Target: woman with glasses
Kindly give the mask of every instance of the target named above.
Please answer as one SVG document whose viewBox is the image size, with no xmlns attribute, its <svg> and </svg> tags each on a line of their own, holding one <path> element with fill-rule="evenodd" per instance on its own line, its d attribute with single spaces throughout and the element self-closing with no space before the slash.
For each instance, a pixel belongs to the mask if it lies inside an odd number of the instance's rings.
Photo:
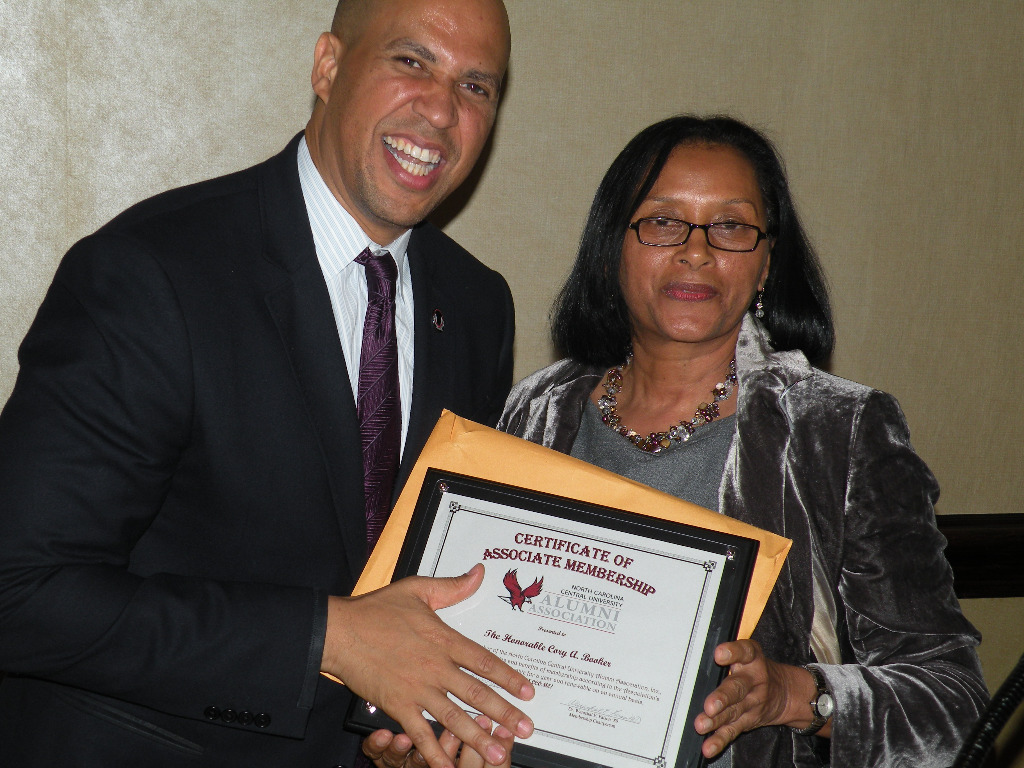
<svg viewBox="0 0 1024 768">
<path fill-rule="evenodd" d="M 932 505 L 939 491 L 932 474 L 913 451 L 900 407 L 890 395 L 826 374 L 809 363 L 828 359 L 835 336 L 821 268 L 797 217 L 780 160 L 768 139 L 736 119 L 680 116 L 649 126 L 631 141 L 613 163 L 597 191 L 571 273 L 556 302 L 553 314 L 554 339 L 567 358 L 527 378 L 512 390 L 500 428 L 791 539 L 794 546 L 752 639 L 719 645 L 715 660 L 732 673 L 707 700 L 693 727 L 705 735 L 704 754 L 738 766 L 819 765 L 866 766 L 947 767 L 988 699 L 976 652 L 979 635 L 960 612 Z"/>
<path fill-rule="evenodd" d="M 706 736 L 702 749 L 714 766 L 948 767 L 988 699 L 975 649 L 980 637 L 960 611 L 932 506 L 939 493 L 935 479 L 912 449 L 902 412 L 893 397 L 813 368 L 831 354 L 835 334 L 820 266 L 797 218 L 782 165 L 769 140 L 734 119 L 679 116 L 654 124 L 637 135 L 614 161 L 596 192 L 573 269 L 554 306 L 553 338 L 568 357 L 528 377 L 512 389 L 499 428 L 793 540 L 792 550 L 751 640 L 721 644 L 714 658 L 731 673 L 707 699 L 693 727 Z M 409 756 L 410 740 L 381 731 L 363 743 L 379 768 L 399 767 Z M 459 768 L 479 768 L 484 762 L 474 751 L 463 749 Z M 460 744 L 447 732 L 441 740 L 453 757 Z"/>
</svg>

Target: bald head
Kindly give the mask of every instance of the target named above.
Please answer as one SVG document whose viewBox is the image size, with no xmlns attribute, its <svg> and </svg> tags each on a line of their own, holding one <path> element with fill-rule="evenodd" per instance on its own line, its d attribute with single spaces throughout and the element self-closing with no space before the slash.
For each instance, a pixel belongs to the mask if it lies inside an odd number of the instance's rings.
<svg viewBox="0 0 1024 768">
<path fill-rule="evenodd" d="M 508 16 L 501 0 L 342 0 L 337 7 L 332 32 L 322 34 L 316 44 L 311 82 L 318 99 L 305 132 L 311 158 L 332 193 L 375 243 L 385 244 L 421 221 L 463 181 L 477 161 L 494 123 L 510 51 Z"/>
<path fill-rule="evenodd" d="M 353 34 L 362 26 L 373 0 L 339 0 L 331 26 L 331 32 L 343 40 L 348 41 Z"/>
<path fill-rule="evenodd" d="M 375 6 L 385 6 L 389 0 L 338 0 L 330 31 L 344 42 L 351 43 L 359 34 L 366 22 L 372 15 Z M 487 4 L 500 8 L 501 14 L 505 20 L 505 29 L 507 35 L 508 27 L 507 13 L 502 0 L 479 0 L 483 4 Z"/>
</svg>

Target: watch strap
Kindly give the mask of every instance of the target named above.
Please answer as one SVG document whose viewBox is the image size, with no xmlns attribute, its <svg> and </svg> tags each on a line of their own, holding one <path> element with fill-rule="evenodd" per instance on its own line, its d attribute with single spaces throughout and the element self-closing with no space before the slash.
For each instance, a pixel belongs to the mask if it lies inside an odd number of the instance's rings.
<svg viewBox="0 0 1024 768">
<path fill-rule="evenodd" d="M 825 715 L 819 711 L 818 702 L 823 695 L 833 698 L 824 677 L 816 667 L 808 666 L 804 667 L 813 677 L 816 688 L 816 692 L 814 700 L 810 702 L 812 711 L 812 723 L 804 729 L 791 728 L 796 734 L 806 736 L 815 734 L 823 728 L 832 713 Z"/>
</svg>

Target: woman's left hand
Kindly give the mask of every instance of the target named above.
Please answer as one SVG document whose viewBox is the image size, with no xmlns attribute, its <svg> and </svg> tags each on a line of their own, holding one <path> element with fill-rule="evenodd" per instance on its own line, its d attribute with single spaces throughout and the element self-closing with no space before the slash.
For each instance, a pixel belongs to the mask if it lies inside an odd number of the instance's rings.
<svg viewBox="0 0 1024 768">
<path fill-rule="evenodd" d="M 695 726 L 698 733 L 708 734 L 701 751 L 708 759 L 719 754 L 742 733 L 762 726 L 785 725 L 801 728 L 811 725 L 812 714 L 810 704 L 817 691 L 812 675 L 805 669 L 775 662 L 765 657 L 760 645 L 751 639 L 720 644 L 715 651 L 715 662 L 721 666 L 729 666 L 729 676 L 705 699 L 703 712 L 696 717 Z M 818 734 L 825 737 L 830 733 L 830 722 Z"/>
</svg>

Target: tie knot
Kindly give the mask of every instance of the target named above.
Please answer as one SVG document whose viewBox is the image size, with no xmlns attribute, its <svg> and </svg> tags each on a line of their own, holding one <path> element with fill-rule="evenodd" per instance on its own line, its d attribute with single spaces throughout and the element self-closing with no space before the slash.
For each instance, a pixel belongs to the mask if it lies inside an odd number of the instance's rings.
<svg viewBox="0 0 1024 768">
<path fill-rule="evenodd" d="M 368 285 L 372 284 L 370 279 L 374 279 L 379 283 L 384 283 L 394 286 L 397 280 L 398 270 L 394 259 L 388 250 L 374 252 L 367 248 L 356 257 L 355 261 L 365 267 Z"/>
</svg>

